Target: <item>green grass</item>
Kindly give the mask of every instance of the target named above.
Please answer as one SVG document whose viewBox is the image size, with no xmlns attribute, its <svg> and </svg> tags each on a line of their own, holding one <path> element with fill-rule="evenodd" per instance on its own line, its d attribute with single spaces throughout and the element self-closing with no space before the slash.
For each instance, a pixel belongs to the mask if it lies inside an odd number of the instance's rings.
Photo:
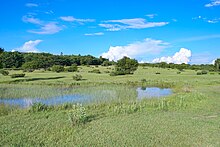
<svg viewBox="0 0 220 147">
<path fill-rule="evenodd" d="M 0 146 L 216 146 L 220 146 L 220 81 L 220 75 L 216 74 L 196 75 L 196 71 L 187 70 L 177 75 L 177 70 L 152 68 L 145 69 L 139 68 L 134 75 L 112 77 L 104 71 L 110 70 L 105 67 L 94 68 L 88 67 L 82 67 L 79 72 L 85 80 L 74 82 L 72 78 L 73 73 L 57 73 L 37 71 L 30 73 L 26 73 L 26 78 L 13 79 L 6 77 L 0 76 L 0 91 L 5 88 L 9 87 L 15 89 L 11 93 L 8 91 L 8 97 L 14 96 L 16 92 L 19 96 L 23 95 L 15 90 L 19 87 L 24 89 L 33 86 L 33 90 L 29 90 L 24 93 L 34 96 L 44 88 L 49 91 L 49 95 L 57 90 L 55 86 L 50 85 L 58 85 L 58 88 L 63 87 L 73 87 L 72 93 L 77 92 L 85 92 L 100 96 L 98 99 L 104 98 L 105 94 L 101 94 L 96 90 L 110 89 L 108 90 L 117 89 L 119 94 L 115 99 L 113 94 L 111 101 L 101 101 L 94 103 L 85 105 L 85 111 L 90 120 L 84 124 L 73 126 L 69 118 L 69 114 L 74 109 L 74 105 L 66 104 L 60 106 L 48 107 L 47 111 L 39 112 L 33 112 L 28 109 L 21 110 L 19 109 L 10 109 L 4 105 L 0 105 L 0 112 L 2 112 L 0 116 Z M 131 87 L 138 85 L 151 86 L 170 87 L 174 89 L 174 94 L 165 98 L 148 100 L 136 101 L 135 97 L 135 93 L 130 92 Z M 99 69 L 102 74 L 87 73 L 93 69 Z M 19 72 L 17 71 L 10 71 L 10 74 Z M 160 72 L 160 75 L 156 75 L 155 72 Z M 81 85 L 74 86 L 77 82 Z"/>
</svg>

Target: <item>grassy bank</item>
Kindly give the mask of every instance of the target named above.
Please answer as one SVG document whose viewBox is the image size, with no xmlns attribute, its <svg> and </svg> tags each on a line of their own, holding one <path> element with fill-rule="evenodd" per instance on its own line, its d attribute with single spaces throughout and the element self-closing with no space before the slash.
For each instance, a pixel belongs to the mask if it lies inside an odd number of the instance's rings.
<svg viewBox="0 0 220 147">
<path fill-rule="evenodd" d="M 217 74 L 197 75 L 195 71 L 187 71 L 177 74 L 177 70 L 169 69 L 148 68 L 148 69 L 139 68 L 134 75 L 112 77 L 104 71 L 109 70 L 105 67 L 99 67 L 101 74 L 89 73 L 92 67 L 82 67 L 79 72 L 83 77 L 83 81 L 73 81 L 72 78 L 73 73 L 57 73 L 37 71 L 33 73 L 27 73 L 26 78 L 14 79 L 7 77 L 0 76 L 1 89 L 12 86 L 15 90 L 11 95 L 15 93 L 18 85 L 23 88 L 27 85 L 35 86 L 33 91 L 41 89 L 42 85 L 58 85 L 65 87 L 71 87 L 77 91 L 77 87 L 80 87 L 89 93 L 93 92 L 98 89 L 93 85 L 98 85 L 99 90 L 101 87 L 110 89 L 115 86 L 122 94 L 114 101 L 99 103 L 88 104 L 83 106 L 85 110 L 86 122 L 75 126 L 70 119 L 71 114 L 76 111 L 75 105 L 70 104 L 66 104 L 59 106 L 45 106 L 36 108 L 22 109 L 11 109 L 11 107 L 0 105 L 0 123 L 0 146 L 220 146 L 219 136 L 220 137 L 220 97 L 219 85 L 220 75 Z M 174 94 L 165 98 L 147 100 L 135 101 L 135 94 L 129 93 L 129 88 L 125 88 L 133 85 L 170 87 L 174 89 Z M 53 93 L 53 87 L 49 93 Z M 154 74 L 159 71 L 161 74 Z M 80 85 L 75 86 L 78 82 Z M 50 91 L 51 86 L 47 90 Z"/>
</svg>

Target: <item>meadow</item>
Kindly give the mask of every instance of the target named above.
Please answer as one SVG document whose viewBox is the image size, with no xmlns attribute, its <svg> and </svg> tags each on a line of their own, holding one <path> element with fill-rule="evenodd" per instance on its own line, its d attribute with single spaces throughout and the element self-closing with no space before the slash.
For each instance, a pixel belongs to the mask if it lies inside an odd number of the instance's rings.
<svg viewBox="0 0 220 147">
<path fill-rule="evenodd" d="M 98 92 L 94 94 L 98 97 L 98 101 L 88 104 L 81 105 L 77 104 L 64 104 L 56 106 L 35 105 L 29 108 L 23 109 L 2 104 L 0 104 L 0 146 L 216 146 L 220 146 L 220 77 L 219 73 L 215 72 L 202 75 L 196 75 L 197 71 L 191 70 L 182 71 L 181 73 L 176 69 L 141 67 L 133 74 L 120 76 L 110 76 L 109 73 L 114 70 L 113 66 L 108 67 L 98 66 L 80 66 L 78 72 L 74 73 L 63 72 L 59 73 L 55 73 L 50 71 L 38 70 L 31 72 L 26 72 L 24 78 L 14 78 L 0 75 L 0 98 L 18 98 L 27 96 L 44 98 L 50 96 L 59 95 L 59 88 L 69 88 L 73 89 L 71 93 L 81 92 L 90 93 L 102 89 L 117 89 L 119 94 L 115 99 L 113 94 L 111 100 L 105 99 L 105 95 Z M 136 93 L 130 91 L 132 87 L 161 87 L 170 88 L 174 91 L 172 95 L 158 99 L 147 99 L 137 100 Z M 80 74 L 83 80 L 77 81 L 73 80 L 74 74 Z M 18 73 L 22 73 L 22 71 L 11 70 L 9 74 Z M 90 73 L 95 69 L 100 70 L 101 73 Z"/>
</svg>

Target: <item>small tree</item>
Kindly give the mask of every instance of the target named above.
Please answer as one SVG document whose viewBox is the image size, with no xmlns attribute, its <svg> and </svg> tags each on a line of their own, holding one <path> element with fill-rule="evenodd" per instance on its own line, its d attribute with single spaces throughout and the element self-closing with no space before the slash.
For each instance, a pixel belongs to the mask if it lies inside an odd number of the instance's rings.
<svg viewBox="0 0 220 147">
<path fill-rule="evenodd" d="M 220 59 L 216 59 L 218 60 L 215 60 L 215 66 L 217 71 L 219 71 L 220 69 Z"/>
<path fill-rule="evenodd" d="M 116 65 L 116 73 L 125 74 L 132 74 L 136 69 L 137 71 L 138 65 L 138 64 L 137 60 L 128 58 L 129 57 L 123 57 L 122 59 L 118 60 L 117 64 Z"/>
<path fill-rule="evenodd" d="M 66 71 L 70 72 L 74 72 L 78 70 L 78 69 L 77 65 L 74 64 L 70 66 L 71 67 L 66 68 Z"/>
<path fill-rule="evenodd" d="M 52 71 L 55 72 L 60 73 L 58 72 L 63 72 L 64 70 L 64 66 L 58 65 L 53 65 L 52 67 Z"/>
</svg>

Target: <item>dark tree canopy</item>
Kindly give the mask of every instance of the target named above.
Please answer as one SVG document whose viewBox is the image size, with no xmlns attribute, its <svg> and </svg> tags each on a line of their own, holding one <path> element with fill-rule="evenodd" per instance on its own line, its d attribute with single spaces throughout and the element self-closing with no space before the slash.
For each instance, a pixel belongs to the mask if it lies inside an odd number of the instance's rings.
<svg viewBox="0 0 220 147">
<path fill-rule="evenodd" d="M 137 60 L 128 58 L 129 57 L 123 57 L 123 58 L 117 61 L 116 68 L 116 72 L 118 72 L 124 74 L 130 74 L 134 72 L 136 69 L 137 71 L 138 65 L 138 64 Z"/>
<path fill-rule="evenodd" d="M 220 71 L 220 59 L 216 59 L 218 60 L 215 60 L 215 66 L 217 71 Z"/>
</svg>

